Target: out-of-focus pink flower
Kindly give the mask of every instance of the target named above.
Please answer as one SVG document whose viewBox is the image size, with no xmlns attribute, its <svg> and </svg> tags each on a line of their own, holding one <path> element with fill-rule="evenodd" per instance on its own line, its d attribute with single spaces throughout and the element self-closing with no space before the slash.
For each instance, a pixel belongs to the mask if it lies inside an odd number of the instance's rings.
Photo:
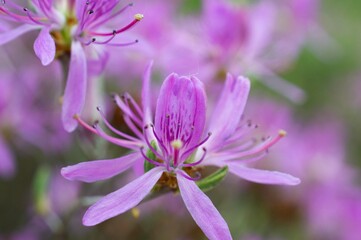
<svg viewBox="0 0 361 240">
<path fill-rule="evenodd" d="M 321 238 L 332 238 L 348 240 L 357 240 L 361 233 L 361 192 L 358 186 L 345 186 L 341 187 L 329 185 L 326 186 L 320 185 L 311 189 L 306 197 L 305 203 L 307 214 L 307 225 L 313 236 Z"/>
<path fill-rule="evenodd" d="M 342 124 L 335 119 L 323 117 L 324 118 L 317 117 L 311 122 L 306 125 L 301 125 L 292 115 L 292 111 L 285 105 L 280 104 L 267 100 L 257 100 L 252 103 L 252 106 L 257 106 L 257 108 L 253 108 L 248 112 L 251 118 L 258 120 L 257 124 L 266 132 L 275 130 L 269 127 L 279 125 L 285 126 L 288 130 L 287 141 L 283 141 L 278 144 L 272 150 L 272 164 L 276 164 L 278 168 L 286 170 L 304 179 L 303 183 L 299 188 L 305 187 L 307 189 L 309 185 L 322 183 L 323 184 L 340 184 L 352 182 L 354 175 L 346 160 L 344 144 L 345 140 Z M 341 173 L 344 177 L 341 179 L 336 179 Z"/>
<path fill-rule="evenodd" d="M 86 96 L 88 67 L 87 62 L 87 54 L 90 59 L 95 56 L 98 62 L 97 66 L 102 66 L 107 57 L 103 49 L 104 46 L 127 46 L 133 44 L 138 41 L 133 41 L 129 43 L 124 43 L 114 42 L 115 37 L 128 30 L 138 23 L 144 16 L 140 14 L 136 14 L 133 20 L 125 26 L 112 30 L 107 29 L 105 26 L 109 21 L 113 20 L 132 5 L 130 4 L 118 9 L 118 0 L 103 0 L 85 1 L 81 0 L 71 1 L 64 0 L 54 1 L 45 0 L 35 1 L 31 1 L 32 7 L 30 8 L 23 7 L 10 0 L 1 2 L 0 11 L 0 15 L 1 21 L 11 21 L 16 22 L 21 25 L 11 30 L 0 33 L 0 45 L 4 44 L 27 32 L 34 30 L 41 30 L 34 44 L 34 50 L 43 65 L 48 65 L 57 57 L 70 54 L 69 70 L 64 94 L 62 112 L 62 118 L 65 129 L 70 132 L 76 128 L 78 122 L 73 119 L 75 114 L 80 114 L 84 106 Z M 95 46 L 90 50 L 86 47 Z M 86 51 L 91 51 L 91 53 L 86 54 Z"/>
</svg>

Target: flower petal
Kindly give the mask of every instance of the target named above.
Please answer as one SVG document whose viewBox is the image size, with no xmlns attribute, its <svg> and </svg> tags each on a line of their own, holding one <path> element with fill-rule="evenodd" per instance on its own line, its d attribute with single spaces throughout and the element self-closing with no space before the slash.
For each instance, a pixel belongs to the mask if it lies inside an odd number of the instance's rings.
<svg viewBox="0 0 361 240">
<path fill-rule="evenodd" d="M 151 99 L 150 90 L 151 74 L 153 63 L 153 61 L 151 61 L 148 65 L 145 72 L 143 76 L 143 80 L 142 97 L 142 104 L 144 116 L 144 120 L 143 121 L 144 125 L 147 124 L 148 124 L 152 121 L 151 108 Z"/>
<path fill-rule="evenodd" d="M 7 178 L 13 176 L 15 171 L 14 160 L 13 154 L 10 152 L 9 148 L 0 136 L 0 176 Z"/>
<path fill-rule="evenodd" d="M 7 43 L 13 40 L 21 35 L 26 33 L 27 32 L 37 29 L 40 29 L 41 27 L 35 25 L 31 25 L 25 24 L 23 25 L 22 25 L 9 31 L 7 31 L 0 33 L 0 45 L 6 44 Z"/>
<path fill-rule="evenodd" d="M 103 160 L 98 160 L 80 163 L 75 165 L 62 168 L 61 171 L 62 176 L 69 180 L 74 180 L 86 182 L 94 182 L 107 179 L 112 177 L 126 170 L 134 164 L 138 160 L 143 157 L 137 152 L 123 157 L 113 159 Z"/>
<path fill-rule="evenodd" d="M 155 127 L 157 132 L 164 143 L 169 143 L 175 140 L 180 140 L 183 142 L 188 142 L 188 146 L 192 147 L 198 143 L 202 135 L 205 123 L 206 111 L 206 97 L 204 91 L 203 84 L 196 77 L 180 77 L 176 74 L 171 74 L 164 82 L 161 88 L 157 103 L 155 119 Z"/>
<path fill-rule="evenodd" d="M 223 143 L 225 138 L 229 137 L 235 130 L 239 123 L 245 107 L 250 89 L 250 81 L 246 78 L 239 76 L 236 80 L 232 75 L 228 74 L 223 90 L 216 106 L 213 113 L 211 120 L 209 131 L 212 132 L 212 136 L 206 144 L 206 147 L 210 148 Z"/>
<path fill-rule="evenodd" d="M 161 176 L 164 170 L 162 167 L 156 167 L 146 173 L 142 176 L 131 182 L 122 188 L 116 191 L 109 194 L 90 207 L 85 214 L 83 218 L 83 224 L 86 226 L 92 226 L 100 223 L 117 215 L 121 214 L 130 209 L 134 207 L 142 201 L 151 190 Z"/>
<path fill-rule="evenodd" d="M 85 102 L 87 83 L 87 67 L 85 54 L 81 44 L 77 41 L 73 41 L 71 49 L 71 57 L 68 76 L 67 82 L 63 99 L 62 114 L 62 118 L 64 129 L 69 132 L 72 132 L 77 126 L 77 122 L 74 118 L 75 114 L 80 114 L 84 106 Z"/>
<path fill-rule="evenodd" d="M 35 40 L 33 48 L 37 56 L 41 61 L 44 66 L 48 65 L 49 64 L 54 60 L 56 51 L 56 48 L 54 40 L 50 34 L 50 28 L 48 27 L 44 27 L 40 32 L 36 40 Z"/>
<path fill-rule="evenodd" d="M 251 168 L 246 167 L 238 163 L 229 163 L 231 164 L 227 164 L 230 172 L 246 180 L 258 183 L 267 184 L 291 185 L 297 185 L 301 182 L 299 178 L 297 178 L 285 173 L 274 171 L 263 170 Z"/>
<path fill-rule="evenodd" d="M 222 239 L 223 240 L 232 239 L 229 229 L 227 224 L 220 214 L 211 201 L 198 187 L 194 181 L 189 180 L 178 174 L 177 179 L 181 195 L 188 210 L 192 216 L 195 221 L 209 239 L 214 240 Z M 185 172 L 182 173 L 186 174 Z"/>
</svg>

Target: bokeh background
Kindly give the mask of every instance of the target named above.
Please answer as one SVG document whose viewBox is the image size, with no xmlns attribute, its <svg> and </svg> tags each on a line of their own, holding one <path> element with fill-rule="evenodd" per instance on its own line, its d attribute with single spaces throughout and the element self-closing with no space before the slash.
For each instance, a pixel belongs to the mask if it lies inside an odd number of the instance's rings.
<svg viewBox="0 0 361 240">
<path fill-rule="evenodd" d="M 258 164 L 259 168 L 281 170 L 301 178 L 302 184 L 293 187 L 273 186 L 250 183 L 230 175 L 216 188 L 207 193 L 228 224 L 234 239 L 305 239 L 328 240 L 338 239 L 357 240 L 361 235 L 361 112 L 361 45 L 360 16 L 361 2 L 352 0 L 303 0 L 318 6 L 312 14 L 312 21 L 304 25 L 292 25 L 285 41 L 285 49 L 296 34 L 302 32 L 302 43 L 298 45 L 296 53 L 276 72 L 280 77 L 304 90 L 305 99 L 296 103 L 264 85 L 260 76 L 249 74 L 244 66 L 240 71 L 252 79 L 252 89 L 245 115 L 260 125 L 260 134 L 273 133 L 281 128 L 287 130 L 288 136 L 279 144 L 271 149 L 267 157 Z M 1 158 L 13 161 L 0 161 L 0 239 L 206 239 L 185 208 L 179 196 L 170 194 L 142 204 L 138 208 L 116 217 L 94 227 L 84 227 L 81 223 L 81 218 L 87 207 L 97 196 L 104 195 L 122 186 L 133 177 L 131 172 L 103 182 L 88 184 L 67 181 L 59 174 L 62 167 L 84 161 L 116 157 L 124 151 L 92 135 L 80 128 L 70 134 L 64 131 L 61 124 L 59 99 L 62 93 L 64 75 L 58 61 L 44 68 L 32 52 L 32 43 L 36 35 L 29 33 L 12 42 L 0 47 L 0 137 Z M 100 118 L 94 108 L 99 105 L 105 107 L 114 124 L 119 128 L 125 128 L 119 112 L 111 101 L 110 93 L 130 92 L 139 100 L 142 73 L 149 58 L 155 58 L 154 93 L 164 77 L 173 71 L 191 74 L 193 70 L 182 72 L 182 61 L 174 61 L 175 57 L 183 58 L 192 57 L 187 51 L 197 46 L 184 33 L 194 36 L 202 34 L 202 25 L 198 23 L 206 1 L 195 0 L 169 1 L 135 1 L 134 12 L 144 12 L 146 18 L 131 32 L 141 41 L 133 46 L 113 50 L 109 62 L 102 75 L 92 77 L 93 97 L 87 102 L 86 117 L 90 122 Z M 238 8 L 246 8 L 266 1 L 248 1 L 234 0 L 232 4 Z M 150 50 L 158 41 L 168 42 L 168 46 L 156 47 L 156 54 Z M 279 9 L 284 8 L 284 0 L 269 1 Z M 206 85 L 208 92 L 213 84 L 220 84 L 219 79 L 214 82 L 207 80 Z M 278 11 L 280 24 L 289 21 Z M 285 50 L 280 44 L 279 54 L 283 56 Z M 173 43 L 178 33 L 180 37 L 180 43 Z M 124 14 L 125 18 L 133 15 L 132 10 Z M 231 31 L 236 31 L 235 26 L 229 26 Z M 209 96 L 210 101 L 217 97 Z M 304 18 L 311 17 L 305 13 Z"/>
</svg>

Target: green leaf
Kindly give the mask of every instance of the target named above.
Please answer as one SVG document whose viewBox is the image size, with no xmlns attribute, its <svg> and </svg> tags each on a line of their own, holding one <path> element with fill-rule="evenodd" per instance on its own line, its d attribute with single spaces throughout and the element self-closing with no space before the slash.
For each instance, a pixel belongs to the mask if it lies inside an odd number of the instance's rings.
<svg viewBox="0 0 361 240">
<path fill-rule="evenodd" d="M 154 164 L 151 163 L 146 160 L 144 162 L 144 171 L 145 173 L 154 168 L 155 167 Z M 146 154 L 146 156 L 150 159 L 155 160 L 153 161 L 157 161 L 156 156 L 153 152 L 149 149 Z M 157 150 L 157 146 L 155 141 L 153 141 L 155 140 L 151 141 L 151 146 L 156 150 Z"/>
<path fill-rule="evenodd" d="M 227 175 L 228 171 L 228 166 L 226 166 L 222 168 L 213 173 L 205 178 L 201 180 L 196 182 L 196 183 L 200 189 L 204 192 L 206 192 L 212 189 L 218 185 L 224 178 Z"/>
</svg>

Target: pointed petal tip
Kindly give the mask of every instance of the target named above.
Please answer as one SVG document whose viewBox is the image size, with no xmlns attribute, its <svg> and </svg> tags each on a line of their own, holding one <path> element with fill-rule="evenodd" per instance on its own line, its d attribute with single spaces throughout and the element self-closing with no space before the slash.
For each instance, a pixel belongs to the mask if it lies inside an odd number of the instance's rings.
<svg viewBox="0 0 361 240">
<path fill-rule="evenodd" d="M 199 189 L 195 182 L 187 179 L 181 174 L 177 174 L 177 178 L 181 195 L 186 207 L 196 223 L 202 230 L 208 239 L 214 240 L 218 239 L 231 240 L 232 238 L 229 228 L 227 224 L 219 212 L 215 207 L 212 202 L 206 194 Z M 184 171 L 183 175 L 187 175 Z"/>
<path fill-rule="evenodd" d="M 239 76 L 238 75 L 237 80 L 242 82 L 242 84 L 243 84 L 249 88 L 250 88 L 251 83 L 249 78 L 243 76 Z"/>
<path fill-rule="evenodd" d="M 72 119 L 66 119 L 64 116 L 63 118 L 63 126 L 66 131 L 70 133 L 74 131 L 77 127 L 78 126 L 78 122 L 76 120 Z"/>
<path fill-rule="evenodd" d="M 88 211 L 87 211 L 84 216 L 82 220 L 82 224 L 85 226 L 89 227 L 97 225 L 99 223 L 97 223 L 93 221 L 92 222 L 92 218 L 89 218 L 86 216 Z"/>
<path fill-rule="evenodd" d="M 71 166 L 69 166 L 61 168 L 60 173 L 64 178 L 71 181 L 73 180 L 70 173 L 71 171 Z"/>
<path fill-rule="evenodd" d="M 286 185 L 294 186 L 298 185 L 302 182 L 301 181 L 299 178 L 295 177 L 292 176 L 292 179 L 290 179 L 289 184 Z"/>
<path fill-rule="evenodd" d="M 43 66 L 46 66 L 53 62 L 54 58 L 55 58 L 56 50 L 55 42 L 51 35 L 50 34 L 50 29 L 48 28 L 43 28 L 40 32 L 34 43 L 33 48 L 35 53 L 39 59 L 40 59 Z"/>
</svg>

